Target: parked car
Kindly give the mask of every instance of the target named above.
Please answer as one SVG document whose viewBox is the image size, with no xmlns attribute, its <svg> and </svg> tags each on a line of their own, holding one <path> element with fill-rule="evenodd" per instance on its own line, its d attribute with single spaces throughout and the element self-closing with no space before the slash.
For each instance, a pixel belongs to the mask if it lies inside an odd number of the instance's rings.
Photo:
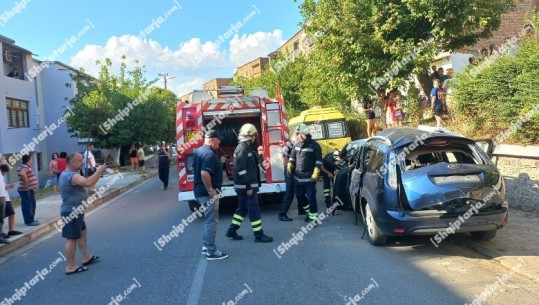
<svg viewBox="0 0 539 305">
<path fill-rule="evenodd" d="M 345 162 L 336 175 L 335 197 L 350 205 L 356 213 L 360 214 L 366 226 L 370 243 L 374 245 L 385 244 L 388 236 L 425 235 L 434 235 L 444 231 L 451 232 L 448 228 L 456 228 L 455 224 L 459 224 L 457 232 L 470 232 L 476 239 L 487 240 L 494 238 L 498 229 L 508 223 L 508 206 L 503 178 L 488 154 L 473 140 L 441 129 L 425 128 L 396 127 L 384 131 L 369 139 L 351 142 L 352 148 L 346 153 L 342 152 Z M 338 187 L 338 182 L 348 187 Z"/>
</svg>

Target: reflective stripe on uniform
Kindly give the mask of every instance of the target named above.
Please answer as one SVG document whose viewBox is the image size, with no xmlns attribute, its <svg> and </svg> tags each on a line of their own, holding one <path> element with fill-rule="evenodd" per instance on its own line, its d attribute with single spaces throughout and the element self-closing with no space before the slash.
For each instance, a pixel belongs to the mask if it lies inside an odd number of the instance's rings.
<svg viewBox="0 0 539 305">
<path fill-rule="evenodd" d="M 243 216 L 237 214 L 233 214 L 232 223 L 233 224 L 239 226 L 240 226 L 244 218 L 245 217 L 241 217 Z"/>
<path fill-rule="evenodd" d="M 239 175 L 243 175 L 247 174 L 247 171 L 245 170 L 240 171 L 238 173 Z"/>
<path fill-rule="evenodd" d="M 234 188 L 239 189 L 245 189 L 248 187 L 245 185 L 238 185 L 234 184 Z M 251 188 L 257 188 L 260 186 L 256 183 L 254 184 L 250 184 Z"/>
<path fill-rule="evenodd" d="M 259 220 L 251 222 L 251 225 L 254 232 L 256 232 L 262 230 L 262 222 L 260 218 Z"/>
<path fill-rule="evenodd" d="M 311 178 L 305 178 L 301 179 L 296 177 L 293 177 L 299 182 L 312 182 Z"/>
<path fill-rule="evenodd" d="M 296 152 L 297 151 L 312 152 L 313 152 L 313 149 L 311 148 L 305 148 L 295 147 Z"/>
<path fill-rule="evenodd" d="M 324 189 L 324 194 L 325 196 L 329 196 L 330 194 L 330 189 Z"/>
<path fill-rule="evenodd" d="M 302 208 L 306 211 L 305 212 L 309 213 L 310 209 L 310 205 L 308 203 L 307 205 Z"/>
<path fill-rule="evenodd" d="M 318 165 L 322 165 L 322 162 L 320 161 L 316 161 L 315 164 Z"/>
<path fill-rule="evenodd" d="M 312 220 L 316 219 L 318 217 L 318 213 L 310 213 L 309 211 L 308 216 L 309 214 L 309 219 Z"/>
</svg>

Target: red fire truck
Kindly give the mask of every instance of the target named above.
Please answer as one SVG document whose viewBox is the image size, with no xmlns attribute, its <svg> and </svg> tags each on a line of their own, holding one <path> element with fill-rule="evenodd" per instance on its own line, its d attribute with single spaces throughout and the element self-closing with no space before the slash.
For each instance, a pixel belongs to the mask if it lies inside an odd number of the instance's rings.
<svg viewBox="0 0 539 305">
<path fill-rule="evenodd" d="M 259 132 L 257 142 L 262 147 L 258 149 L 263 160 L 260 160 L 261 182 L 259 194 L 271 194 L 284 195 L 285 188 L 283 164 L 278 157 L 282 146 L 289 137 L 284 102 L 278 90 L 276 98 L 270 98 L 264 88 L 252 88 L 248 96 L 244 95 L 245 90 L 237 87 L 225 86 L 216 90 L 216 98 L 207 91 L 195 91 L 188 95 L 188 100 L 178 102 L 176 116 L 177 163 L 179 191 L 178 200 L 188 202 L 190 209 L 194 210 L 198 205 L 193 194 L 194 182 L 194 171 L 193 166 L 194 150 L 203 145 L 203 134 L 211 129 L 218 131 L 222 139 L 218 154 L 223 166 L 223 180 L 222 197 L 236 196 L 233 186 L 233 153 L 238 143 L 237 135 L 241 126 L 246 123 L 254 124 Z"/>
</svg>

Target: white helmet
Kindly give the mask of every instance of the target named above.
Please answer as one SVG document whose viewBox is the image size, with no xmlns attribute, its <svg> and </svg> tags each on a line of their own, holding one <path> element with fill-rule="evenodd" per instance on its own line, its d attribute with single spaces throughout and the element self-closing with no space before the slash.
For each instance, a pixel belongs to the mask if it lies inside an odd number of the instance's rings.
<svg viewBox="0 0 539 305">
<path fill-rule="evenodd" d="M 253 124 L 247 123 L 248 124 L 244 124 L 240 129 L 239 133 L 238 138 L 240 142 L 243 142 L 251 140 L 253 135 L 257 134 L 258 132 L 256 128 Z"/>
<path fill-rule="evenodd" d="M 302 123 L 297 126 L 296 131 L 297 133 L 305 135 L 310 135 L 310 131 L 309 127 L 306 124 Z"/>
</svg>

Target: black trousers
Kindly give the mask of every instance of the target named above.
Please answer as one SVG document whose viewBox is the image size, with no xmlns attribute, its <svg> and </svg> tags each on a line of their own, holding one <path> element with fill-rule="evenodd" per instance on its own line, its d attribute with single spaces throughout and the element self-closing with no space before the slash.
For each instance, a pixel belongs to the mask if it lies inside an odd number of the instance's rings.
<svg viewBox="0 0 539 305">
<path fill-rule="evenodd" d="M 159 173 L 159 178 L 163 183 L 163 187 L 166 188 L 168 187 L 169 177 L 169 167 L 159 167 L 158 171 Z"/>
</svg>

